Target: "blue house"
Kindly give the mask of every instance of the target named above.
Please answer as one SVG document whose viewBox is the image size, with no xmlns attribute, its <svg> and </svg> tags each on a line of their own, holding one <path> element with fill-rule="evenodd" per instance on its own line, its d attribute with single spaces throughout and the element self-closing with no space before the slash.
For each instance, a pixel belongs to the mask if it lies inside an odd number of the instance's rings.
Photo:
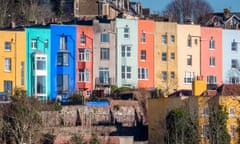
<svg viewBox="0 0 240 144">
<path fill-rule="evenodd" d="M 51 41 L 52 39 L 51 46 L 51 100 L 59 99 L 63 102 L 67 100 L 67 97 L 76 91 L 76 26 L 72 25 L 62 25 L 52 24 L 51 27 Z"/>
<path fill-rule="evenodd" d="M 222 36 L 222 42 L 223 42 L 222 46 L 223 50 L 222 54 L 223 54 L 222 58 L 222 62 L 223 78 L 223 83 L 226 84 L 240 84 L 240 50 L 239 52 L 240 44 L 240 31 L 238 30 L 229 30 L 223 29 Z"/>
</svg>

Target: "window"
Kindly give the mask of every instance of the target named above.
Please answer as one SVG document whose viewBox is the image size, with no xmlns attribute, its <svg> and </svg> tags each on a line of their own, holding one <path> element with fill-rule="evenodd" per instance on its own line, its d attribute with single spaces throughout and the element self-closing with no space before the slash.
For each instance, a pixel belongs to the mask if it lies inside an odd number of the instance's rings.
<svg viewBox="0 0 240 144">
<path fill-rule="evenodd" d="M 232 59 L 231 62 L 231 68 L 238 68 L 238 60 L 236 59 Z"/>
<path fill-rule="evenodd" d="M 90 59 L 90 49 L 86 48 L 79 48 L 79 61 L 89 61 Z"/>
<path fill-rule="evenodd" d="M 162 76 L 161 76 L 163 81 L 166 81 L 167 79 L 167 72 L 166 71 L 162 71 Z"/>
<path fill-rule="evenodd" d="M 167 61 L 167 54 L 168 53 L 164 52 L 162 54 L 162 61 L 165 62 Z"/>
<path fill-rule="evenodd" d="M 5 58 L 5 65 L 4 69 L 6 72 L 10 72 L 11 70 L 11 58 Z"/>
<path fill-rule="evenodd" d="M 184 75 L 184 83 L 187 84 L 191 84 L 194 79 L 194 72 L 185 72 Z"/>
<path fill-rule="evenodd" d="M 170 54 L 171 60 L 175 60 L 175 53 L 171 52 L 173 53 Z"/>
<path fill-rule="evenodd" d="M 131 55 L 131 47 L 126 45 L 123 45 L 122 48 L 122 57 L 130 57 Z"/>
<path fill-rule="evenodd" d="M 61 66 L 65 66 L 69 65 L 69 53 L 58 53 L 57 56 L 57 65 Z"/>
<path fill-rule="evenodd" d="M 211 49 L 215 49 L 215 42 L 213 38 L 211 37 L 210 41 L 209 42 L 209 48 Z"/>
<path fill-rule="evenodd" d="M 229 79 L 229 83 L 232 84 L 239 84 L 240 80 L 239 82 L 239 77 L 230 77 Z"/>
<path fill-rule="evenodd" d="M 172 80 L 175 79 L 175 74 L 176 73 L 172 72 L 170 73 L 170 77 Z"/>
<path fill-rule="evenodd" d="M 60 39 L 60 50 L 67 50 L 67 37 L 65 36 L 61 36 Z"/>
<path fill-rule="evenodd" d="M 162 44 L 167 44 L 167 35 L 162 35 Z"/>
<path fill-rule="evenodd" d="M 48 40 L 45 40 L 44 42 L 44 46 L 47 50 L 48 48 Z"/>
<path fill-rule="evenodd" d="M 188 66 L 192 66 L 192 55 L 187 55 L 187 64 Z"/>
<path fill-rule="evenodd" d="M 39 70 L 46 70 L 46 57 L 36 57 L 36 69 Z"/>
<path fill-rule="evenodd" d="M 124 38 L 129 38 L 129 34 L 130 35 L 128 26 L 127 25 L 124 29 Z"/>
<path fill-rule="evenodd" d="M 203 107 L 202 112 L 202 117 L 208 117 L 209 115 L 209 108 L 207 107 Z"/>
<path fill-rule="evenodd" d="M 141 36 L 141 41 L 142 43 L 146 43 L 146 34 L 143 30 Z"/>
<path fill-rule="evenodd" d="M 46 92 L 46 76 L 37 76 L 37 94 L 45 94 Z"/>
<path fill-rule="evenodd" d="M 60 74 L 58 75 L 57 76 L 57 91 L 61 93 L 62 92 L 67 92 L 69 89 L 69 76 L 67 75 Z"/>
<path fill-rule="evenodd" d="M 236 52 L 238 48 L 237 42 L 235 42 L 235 38 L 232 43 L 232 47 L 231 48 L 233 52 Z"/>
<path fill-rule="evenodd" d="M 101 48 L 101 55 L 100 56 L 101 60 L 109 60 L 110 56 L 108 55 L 110 55 L 109 50 L 109 48 Z"/>
<path fill-rule="evenodd" d="M 21 85 L 24 86 L 24 71 L 25 67 L 24 69 L 25 65 L 24 67 L 24 62 L 21 62 L 21 68 L 20 66 L 21 72 Z"/>
<path fill-rule="evenodd" d="M 122 79 L 131 79 L 131 67 L 129 66 L 122 66 L 121 69 Z"/>
<path fill-rule="evenodd" d="M 5 42 L 5 46 L 4 50 L 6 51 L 10 51 L 11 49 L 11 43 L 9 42 Z"/>
<path fill-rule="evenodd" d="M 146 60 L 146 50 L 141 50 L 141 60 L 144 61 Z"/>
<path fill-rule="evenodd" d="M 208 75 L 207 78 L 207 84 L 216 84 L 216 83 L 217 79 L 216 81 L 216 76 L 212 75 Z"/>
<path fill-rule="evenodd" d="M 101 42 L 109 42 L 109 34 L 107 33 L 101 33 L 100 37 L 101 36 L 100 38 Z"/>
<path fill-rule="evenodd" d="M 231 137 L 235 137 L 235 126 L 236 125 L 232 124 L 230 126 L 230 135 Z"/>
<path fill-rule="evenodd" d="M 191 41 L 191 37 L 189 36 L 187 40 L 187 47 L 190 48 L 192 46 Z"/>
<path fill-rule="evenodd" d="M 229 110 L 229 116 L 231 117 L 235 116 L 235 108 L 234 107 L 230 107 Z"/>
<path fill-rule="evenodd" d="M 84 33 L 83 32 L 80 36 L 80 43 L 81 45 L 85 45 L 86 43 L 86 37 Z"/>
<path fill-rule="evenodd" d="M 99 67 L 99 82 L 102 84 L 110 84 L 109 73 L 109 68 L 105 67 L 101 67 L 100 69 Z"/>
<path fill-rule="evenodd" d="M 90 80 L 90 73 L 88 69 L 79 69 L 79 82 L 89 82 Z"/>
<path fill-rule="evenodd" d="M 209 62 L 210 67 L 211 66 L 215 66 L 215 57 L 211 56 L 210 55 Z"/>
<path fill-rule="evenodd" d="M 209 125 L 202 125 L 202 137 L 203 137 L 207 138 L 209 135 Z"/>
<path fill-rule="evenodd" d="M 174 43 L 175 41 L 175 36 L 173 35 L 170 36 L 171 43 Z"/>
<path fill-rule="evenodd" d="M 4 80 L 4 92 L 12 92 L 12 81 L 6 80 Z"/>
<path fill-rule="evenodd" d="M 138 79 L 143 80 L 147 80 L 148 78 L 148 68 L 138 68 Z"/>
<path fill-rule="evenodd" d="M 32 39 L 31 44 L 32 48 L 35 49 L 37 48 L 37 39 Z"/>
</svg>

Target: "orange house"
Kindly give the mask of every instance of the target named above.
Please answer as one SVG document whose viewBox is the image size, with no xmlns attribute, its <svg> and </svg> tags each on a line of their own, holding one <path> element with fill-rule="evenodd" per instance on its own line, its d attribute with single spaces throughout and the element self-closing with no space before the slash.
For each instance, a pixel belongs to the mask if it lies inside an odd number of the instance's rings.
<svg viewBox="0 0 240 144">
<path fill-rule="evenodd" d="M 150 20 L 138 20 L 138 87 L 141 88 L 153 88 L 154 86 L 154 21 Z"/>
<path fill-rule="evenodd" d="M 93 72 L 93 54 L 92 56 L 93 48 L 93 28 L 94 27 L 90 26 L 81 25 L 77 26 L 77 30 L 76 47 L 76 75 L 77 89 L 78 91 L 83 93 L 84 96 L 90 96 L 90 94 L 93 88 L 92 84 L 93 82 L 92 76 Z"/>
</svg>

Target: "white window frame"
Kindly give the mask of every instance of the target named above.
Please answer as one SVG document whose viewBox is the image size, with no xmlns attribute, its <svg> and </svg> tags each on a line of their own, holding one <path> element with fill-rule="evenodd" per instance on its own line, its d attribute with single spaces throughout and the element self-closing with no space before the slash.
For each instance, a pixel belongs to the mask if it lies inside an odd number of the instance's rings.
<svg viewBox="0 0 240 144">
<path fill-rule="evenodd" d="M 166 52 L 162 52 L 162 62 L 166 62 L 167 60 L 167 53 Z"/>
<path fill-rule="evenodd" d="M 6 72 L 10 72 L 11 70 L 11 58 L 5 58 L 4 61 L 4 71 Z"/>
<path fill-rule="evenodd" d="M 210 56 L 209 61 L 209 65 L 210 67 L 214 67 L 215 65 L 215 57 L 214 56 Z"/>
<path fill-rule="evenodd" d="M 171 53 L 170 54 L 171 60 L 175 60 L 175 53 L 173 52 Z"/>
<path fill-rule="evenodd" d="M 217 77 L 214 75 L 208 75 L 207 78 L 207 84 L 216 84 L 217 82 Z"/>
<path fill-rule="evenodd" d="M 230 107 L 229 110 L 229 117 L 234 117 L 235 115 L 235 108 L 234 107 Z"/>
<path fill-rule="evenodd" d="M 108 48 L 100 48 L 100 59 L 103 60 L 109 60 L 110 58 L 110 49 Z"/>
<path fill-rule="evenodd" d="M 234 38 L 233 41 L 231 44 L 231 51 L 233 52 L 237 52 L 238 50 L 238 44 L 235 40 Z"/>
<path fill-rule="evenodd" d="M 210 50 L 214 50 L 215 48 L 215 41 L 212 36 L 211 39 L 209 41 L 209 46 Z"/>
<path fill-rule="evenodd" d="M 11 51 L 11 42 L 6 41 L 4 45 L 4 51 Z"/>
<path fill-rule="evenodd" d="M 167 81 L 167 71 L 162 71 L 161 76 L 162 81 Z"/>
<path fill-rule="evenodd" d="M 146 43 L 146 33 L 143 31 L 142 30 L 141 37 L 141 41 L 142 43 Z"/>
<path fill-rule="evenodd" d="M 193 81 L 195 77 L 195 73 L 193 72 L 192 72 L 186 71 L 188 72 L 184 72 L 184 84 L 192 84 L 192 80 Z"/>
<path fill-rule="evenodd" d="M 167 35 L 165 34 L 161 36 L 161 38 L 162 44 L 166 45 L 167 43 Z"/>
<path fill-rule="evenodd" d="M 238 60 L 236 59 L 232 59 L 231 62 L 231 68 L 233 69 L 237 69 L 239 67 Z"/>
<path fill-rule="evenodd" d="M 148 80 L 149 76 L 148 75 L 148 68 L 146 67 L 141 67 L 139 68 L 138 69 L 138 79 L 141 80 Z"/>
<path fill-rule="evenodd" d="M 232 84 L 240 84 L 240 78 L 235 76 L 231 76 L 233 77 L 229 77 L 229 83 Z"/>
<path fill-rule="evenodd" d="M 108 43 L 110 41 L 110 37 L 109 33 L 103 32 L 105 33 L 101 33 L 100 36 L 100 41 L 103 43 Z"/>
<path fill-rule="evenodd" d="M 60 46 L 60 50 L 63 51 L 67 50 L 67 36 L 62 35 L 61 37 L 60 35 L 60 42 L 59 40 Z"/>
<path fill-rule="evenodd" d="M 32 49 L 37 49 L 37 39 L 32 39 L 31 41 L 31 45 Z"/>
<path fill-rule="evenodd" d="M 121 53 L 122 57 L 131 57 L 131 46 L 127 45 L 122 45 L 121 49 Z"/>
<path fill-rule="evenodd" d="M 89 82 L 90 80 L 90 71 L 87 69 L 79 69 L 79 77 L 78 81 L 81 82 Z"/>
<path fill-rule="evenodd" d="M 90 49 L 88 48 L 79 48 L 79 61 L 83 62 L 87 62 L 90 61 Z"/>
<path fill-rule="evenodd" d="M 131 75 L 132 71 L 132 67 L 130 66 L 122 66 L 121 69 L 121 77 L 122 79 L 126 79 L 130 80 L 132 77 L 132 73 Z"/>
<path fill-rule="evenodd" d="M 80 43 L 81 45 L 85 45 L 86 43 L 86 36 L 83 32 L 80 36 Z"/>
<path fill-rule="evenodd" d="M 141 61 L 146 61 L 146 52 L 148 51 L 144 50 L 141 50 Z"/>
<path fill-rule="evenodd" d="M 128 26 L 124 27 L 123 37 L 126 39 L 129 39 L 130 37 L 130 30 Z"/>
<path fill-rule="evenodd" d="M 192 66 L 192 55 L 187 55 L 187 66 Z"/>
</svg>

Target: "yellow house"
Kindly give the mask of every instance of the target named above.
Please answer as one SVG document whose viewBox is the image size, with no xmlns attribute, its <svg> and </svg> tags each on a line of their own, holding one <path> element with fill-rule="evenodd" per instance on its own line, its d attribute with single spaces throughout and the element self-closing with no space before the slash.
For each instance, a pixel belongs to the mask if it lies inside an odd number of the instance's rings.
<svg viewBox="0 0 240 144">
<path fill-rule="evenodd" d="M 151 99 L 148 101 L 148 105 L 149 109 L 148 108 L 149 140 L 149 144 L 160 143 L 164 143 L 164 138 L 166 135 L 166 116 L 168 115 L 169 111 L 178 108 L 183 108 L 187 110 L 191 114 L 197 114 L 198 119 L 199 139 L 200 137 L 199 144 L 208 144 L 209 140 L 206 135 L 206 130 L 205 128 L 209 126 L 209 106 L 212 106 L 215 102 L 215 104 L 224 106 L 228 112 L 227 129 L 231 138 L 231 144 L 236 144 L 239 140 L 239 132 L 238 128 L 239 128 L 240 105 L 240 96 L 217 96 L 213 97 L 205 96 L 195 96 L 185 97 L 181 97 L 167 98 Z"/>
<path fill-rule="evenodd" d="M 26 44 L 25 32 L 23 29 L 19 30 L 11 29 L 9 30 L 0 30 L 0 92 L 10 92 L 16 88 L 26 89 L 26 83 L 25 79 L 26 75 L 26 50 L 25 52 Z"/>
<path fill-rule="evenodd" d="M 160 89 L 167 93 L 171 93 L 175 89 L 177 89 L 177 38 L 177 23 L 163 22 L 155 22 L 155 50 L 154 69 L 155 87 Z"/>
</svg>

